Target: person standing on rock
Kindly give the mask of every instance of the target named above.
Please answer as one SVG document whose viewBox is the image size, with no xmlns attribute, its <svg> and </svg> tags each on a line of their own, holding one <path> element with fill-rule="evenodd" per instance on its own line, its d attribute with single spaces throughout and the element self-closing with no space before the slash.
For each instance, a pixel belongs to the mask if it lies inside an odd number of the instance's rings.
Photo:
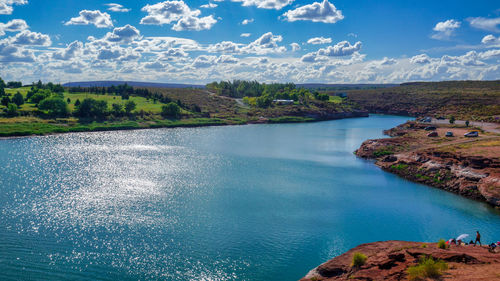
<svg viewBox="0 0 500 281">
<path fill-rule="evenodd" d="M 480 240 L 481 236 L 479 232 L 480 231 L 476 231 L 476 238 L 474 244 L 475 247 L 478 241 L 480 245 L 481 247 L 482 245 Z"/>
</svg>

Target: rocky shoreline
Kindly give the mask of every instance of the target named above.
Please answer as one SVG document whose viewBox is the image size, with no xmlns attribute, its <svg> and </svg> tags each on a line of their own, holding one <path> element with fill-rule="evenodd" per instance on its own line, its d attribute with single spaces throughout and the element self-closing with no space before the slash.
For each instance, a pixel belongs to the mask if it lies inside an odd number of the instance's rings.
<svg viewBox="0 0 500 281">
<path fill-rule="evenodd" d="M 453 192 L 465 197 L 486 202 L 495 207 L 500 208 L 500 159 L 497 154 L 498 146 L 496 142 L 498 137 L 485 135 L 484 140 L 468 140 L 436 139 L 427 137 L 424 128 L 429 125 L 412 122 L 408 122 L 385 132 L 390 138 L 370 140 L 365 141 L 355 153 L 359 157 L 376 160 L 375 164 L 386 171 L 396 174 L 409 180 Z M 490 155 L 477 153 L 478 149 L 489 150 Z M 453 130 L 444 127 L 442 131 Z"/>
<path fill-rule="evenodd" d="M 429 257 L 446 263 L 448 268 L 441 275 L 438 280 L 500 280 L 500 253 L 489 251 L 486 246 L 453 246 L 447 249 L 440 249 L 436 243 L 408 242 L 404 241 L 386 241 L 364 244 L 360 245 L 339 256 L 334 258 L 311 270 L 301 281 L 338 280 L 409 280 L 408 268 L 417 265 L 422 257 Z M 366 256 L 366 260 L 363 265 L 357 266 L 352 265 L 354 253 L 360 253 Z"/>
</svg>

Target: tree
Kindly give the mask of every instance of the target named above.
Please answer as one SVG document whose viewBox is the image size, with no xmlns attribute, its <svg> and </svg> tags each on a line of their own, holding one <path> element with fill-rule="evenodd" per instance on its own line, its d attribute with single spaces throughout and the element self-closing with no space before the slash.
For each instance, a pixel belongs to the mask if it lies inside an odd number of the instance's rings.
<svg viewBox="0 0 500 281">
<path fill-rule="evenodd" d="M 12 102 L 16 104 L 18 107 L 22 105 L 23 103 L 24 105 L 24 99 L 23 95 L 19 92 L 18 92 L 13 96 L 12 101 Z"/>
<path fill-rule="evenodd" d="M 69 105 L 71 103 L 71 99 L 69 98 L 68 97 L 66 101 Z"/>
<path fill-rule="evenodd" d="M 16 105 L 12 103 L 9 103 L 7 107 L 7 115 L 10 116 L 17 116 L 18 113 L 17 110 L 18 109 Z"/>
<path fill-rule="evenodd" d="M 18 88 L 22 87 L 22 82 L 14 81 L 9 81 L 6 86 L 8 88 Z"/>
<path fill-rule="evenodd" d="M 466 127 L 469 127 L 470 122 L 468 121 L 470 120 L 466 120 L 465 123 Z"/>
<path fill-rule="evenodd" d="M 161 115 L 164 117 L 169 117 L 178 118 L 180 115 L 181 109 L 178 104 L 174 103 L 175 102 L 171 102 L 167 104 L 163 106 L 162 105 L 162 110 Z"/>
<path fill-rule="evenodd" d="M 39 109 L 47 111 L 50 116 L 57 117 L 64 117 L 68 115 L 69 111 L 67 103 L 62 99 L 58 97 L 50 97 L 41 101 L 38 106 Z"/>
<path fill-rule="evenodd" d="M 257 106 L 261 108 L 265 108 L 270 106 L 272 102 L 272 98 L 269 95 L 265 94 L 267 95 L 263 95 L 257 98 L 256 101 Z"/>
<path fill-rule="evenodd" d="M 0 102 L 2 102 L 0 103 L 6 107 L 8 106 L 8 105 L 11 101 L 9 97 L 8 96 L 4 96 L 1 100 Z"/>
<path fill-rule="evenodd" d="M 36 90 L 30 97 L 30 93 L 28 94 L 30 102 L 37 104 L 44 99 L 45 99 L 51 96 L 51 94 L 50 90 L 46 89 L 48 90 L 39 89 L 41 90 Z"/>
<path fill-rule="evenodd" d="M 0 77 L 0 88 L 5 88 L 6 86 L 6 85 L 3 79 Z"/>
<path fill-rule="evenodd" d="M 92 98 L 85 98 L 81 103 L 76 109 L 76 110 L 74 114 L 79 117 L 100 118 L 104 118 L 106 116 L 107 112 L 107 102 L 105 101 L 99 101 Z"/>
<path fill-rule="evenodd" d="M 75 104 L 75 107 L 79 106 L 81 104 L 79 99 L 76 100 L 74 106 Z"/>
<path fill-rule="evenodd" d="M 116 116 L 120 116 L 123 115 L 124 109 L 123 110 L 123 106 L 122 104 L 114 103 L 112 105 L 112 114 Z"/>
<path fill-rule="evenodd" d="M 129 114 L 134 110 L 135 110 L 136 106 L 136 103 L 134 101 L 130 101 L 130 100 L 125 103 L 125 111 L 128 115 Z"/>
<path fill-rule="evenodd" d="M 452 115 L 449 119 L 449 123 L 452 124 L 456 123 L 455 122 L 455 117 L 453 116 Z"/>
</svg>

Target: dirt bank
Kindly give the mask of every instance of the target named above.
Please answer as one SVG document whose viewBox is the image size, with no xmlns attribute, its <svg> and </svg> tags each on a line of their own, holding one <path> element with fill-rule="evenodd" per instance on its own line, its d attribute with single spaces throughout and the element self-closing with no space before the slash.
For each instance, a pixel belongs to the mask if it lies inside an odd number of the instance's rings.
<svg viewBox="0 0 500 281">
<path fill-rule="evenodd" d="M 424 128 L 430 125 L 414 122 L 408 122 L 385 132 L 393 138 L 366 140 L 356 152 L 359 157 L 375 159 L 378 166 L 385 170 L 399 175 L 410 180 L 453 192 L 469 198 L 483 201 L 500 208 L 500 135 L 488 132 L 480 132 L 479 138 L 467 138 L 462 135 L 472 129 L 463 125 L 435 124 L 438 137 L 427 137 L 428 132 Z M 449 138 L 445 136 L 445 132 L 452 132 L 454 136 Z"/>
<path fill-rule="evenodd" d="M 428 243 L 397 241 L 385 241 L 360 245 L 339 256 L 328 261 L 310 271 L 302 280 L 408 280 L 408 267 L 417 265 L 422 256 L 431 257 L 436 260 L 445 261 L 448 267 L 438 280 L 500 280 L 500 252 L 490 252 L 487 247 L 469 245 L 465 246 L 453 246 L 448 249 L 439 249 L 436 243 Z M 367 256 L 365 264 L 358 267 L 352 267 L 353 253 L 361 253 Z"/>
</svg>

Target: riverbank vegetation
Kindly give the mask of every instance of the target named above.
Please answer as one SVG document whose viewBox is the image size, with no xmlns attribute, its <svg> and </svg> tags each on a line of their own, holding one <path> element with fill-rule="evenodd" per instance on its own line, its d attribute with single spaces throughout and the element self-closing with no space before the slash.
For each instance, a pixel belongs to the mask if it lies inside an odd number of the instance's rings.
<svg viewBox="0 0 500 281">
<path fill-rule="evenodd" d="M 370 112 L 416 116 L 428 116 L 449 118 L 453 116 L 457 119 L 462 120 L 495 122 L 500 123 L 500 80 L 495 81 L 456 81 L 434 82 L 405 83 L 395 87 L 370 89 L 350 90 L 345 91 L 349 100 L 359 105 Z M 340 91 L 325 91 L 323 92 L 332 95 Z"/>
<path fill-rule="evenodd" d="M 216 87 L 208 88 L 211 90 L 184 88 L 135 88 L 126 84 L 106 87 L 64 87 L 58 84 L 38 82 L 23 86 L 21 82 L 10 81 L 6 83 L 0 79 L 0 136 L 42 135 L 52 133 L 168 127 L 243 124 L 256 123 L 305 122 L 337 118 L 341 118 L 340 113 L 351 112 L 357 108 L 353 104 L 336 97 L 331 100 L 327 94 L 312 93 L 304 89 L 297 89 L 293 83 L 268 85 L 255 82 L 239 81 L 229 83 L 231 90 L 218 91 Z M 238 88 L 242 89 L 242 85 L 246 85 L 245 91 L 239 93 L 246 98 L 246 104 L 241 100 L 234 97 Z M 276 103 L 274 99 L 288 99 L 293 97 L 295 102 L 283 104 Z"/>
</svg>

